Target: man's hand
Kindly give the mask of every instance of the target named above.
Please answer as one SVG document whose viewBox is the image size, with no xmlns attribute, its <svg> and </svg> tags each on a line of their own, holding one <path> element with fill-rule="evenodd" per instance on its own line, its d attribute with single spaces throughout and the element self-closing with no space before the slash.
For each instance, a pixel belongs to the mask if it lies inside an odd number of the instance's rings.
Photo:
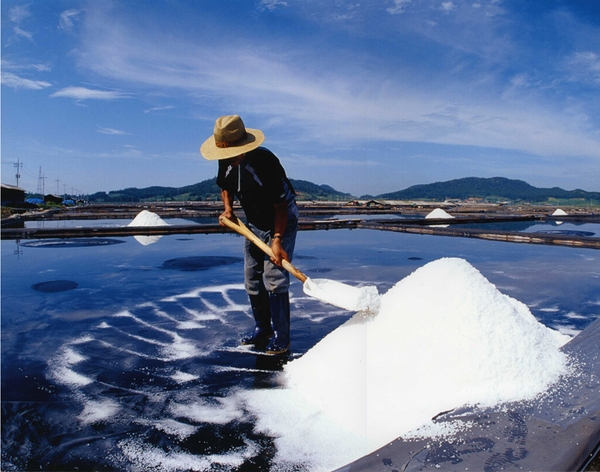
<svg viewBox="0 0 600 472">
<path fill-rule="evenodd" d="M 233 210 L 229 209 L 227 209 L 220 215 L 219 220 L 219 224 L 222 226 L 226 226 L 221 222 L 221 218 L 226 218 L 230 220 L 235 222 L 237 221 L 237 217 L 234 215 Z"/>
<path fill-rule="evenodd" d="M 273 263 L 279 266 L 282 266 L 282 259 L 289 261 L 289 257 L 287 253 L 283 248 L 281 244 L 281 238 L 273 238 L 271 244 L 271 249 L 273 253 L 273 257 L 270 259 Z"/>
<path fill-rule="evenodd" d="M 237 222 L 237 218 L 235 216 L 233 212 L 233 202 L 234 198 L 233 194 L 227 190 L 223 189 L 221 191 L 221 198 L 224 204 L 224 210 L 219 219 L 219 223 L 221 226 L 225 226 L 221 221 L 221 216 L 235 222 Z"/>
</svg>

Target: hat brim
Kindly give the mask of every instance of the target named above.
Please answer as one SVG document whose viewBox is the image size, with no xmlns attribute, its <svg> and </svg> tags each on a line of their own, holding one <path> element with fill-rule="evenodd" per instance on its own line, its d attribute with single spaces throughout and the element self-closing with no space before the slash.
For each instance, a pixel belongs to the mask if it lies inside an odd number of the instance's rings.
<svg viewBox="0 0 600 472">
<path fill-rule="evenodd" d="M 214 136 L 210 136 L 200 147 L 200 152 L 203 157 L 208 160 L 220 160 L 234 157 L 258 148 L 264 141 L 265 137 L 262 131 L 255 129 L 246 128 L 247 136 L 245 140 L 234 146 L 223 148 L 216 147 Z"/>
</svg>

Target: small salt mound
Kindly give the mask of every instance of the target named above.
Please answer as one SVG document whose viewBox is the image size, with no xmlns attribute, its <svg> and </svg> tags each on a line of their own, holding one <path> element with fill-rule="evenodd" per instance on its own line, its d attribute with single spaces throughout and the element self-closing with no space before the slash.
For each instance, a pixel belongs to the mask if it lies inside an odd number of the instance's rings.
<svg viewBox="0 0 600 472">
<path fill-rule="evenodd" d="M 525 305 L 501 293 L 464 259 L 446 258 L 429 263 L 399 282 L 381 297 L 381 306 L 377 315 L 368 317 L 360 313 L 331 333 L 302 357 L 289 363 L 284 369 L 285 389 L 248 393 L 248 404 L 258 415 L 257 428 L 277 436 L 278 459 L 309 461 L 312 470 L 330 470 L 348 463 L 421 426 L 428 424 L 436 414 L 465 405 L 493 406 L 503 402 L 529 399 L 544 391 L 567 371 L 567 358 L 558 348 L 571 339 L 540 324 Z"/>
<path fill-rule="evenodd" d="M 424 217 L 427 219 L 450 219 L 455 218 L 443 210 L 439 208 L 437 208 Z M 428 226 L 435 227 L 440 227 L 444 228 L 449 226 L 447 225 L 430 225 Z"/>
<path fill-rule="evenodd" d="M 552 216 L 564 216 L 568 215 L 564 210 L 560 209 L 556 209 L 552 214 Z"/>
<path fill-rule="evenodd" d="M 442 209 L 438 208 L 437 208 L 424 217 L 428 219 L 446 219 L 455 218 Z"/>
<path fill-rule="evenodd" d="M 127 226 L 129 227 L 152 226 L 168 226 L 169 224 L 164 221 L 160 216 L 152 212 L 146 210 L 142 210 Z"/>
</svg>

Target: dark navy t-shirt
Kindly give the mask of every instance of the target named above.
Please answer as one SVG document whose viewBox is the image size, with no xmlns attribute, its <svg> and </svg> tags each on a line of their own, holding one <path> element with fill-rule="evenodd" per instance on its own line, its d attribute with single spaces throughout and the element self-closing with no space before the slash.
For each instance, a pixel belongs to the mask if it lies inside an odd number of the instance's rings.
<svg viewBox="0 0 600 472">
<path fill-rule="evenodd" d="M 249 223 L 264 231 L 269 231 L 273 229 L 275 214 L 274 205 L 287 201 L 288 207 L 288 217 L 298 215 L 295 199 L 295 193 L 278 158 L 266 148 L 260 147 L 247 153 L 242 163 L 235 167 L 228 164 L 226 160 L 219 161 L 219 169 L 217 179 L 217 183 L 219 187 L 228 191 L 238 199 Z"/>
</svg>

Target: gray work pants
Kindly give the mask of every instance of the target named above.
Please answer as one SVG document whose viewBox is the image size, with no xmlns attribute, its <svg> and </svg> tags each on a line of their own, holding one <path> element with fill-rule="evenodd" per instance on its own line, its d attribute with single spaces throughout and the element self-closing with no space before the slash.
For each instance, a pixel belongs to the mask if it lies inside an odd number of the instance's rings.
<svg viewBox="0 0 600 472">
<path fill-rule="evenodd" d="M 270 259 L 266 254 L 250 241 L 246 239 L 244 250 L 244 276 L 246 292 L 250 295 L 257 295 L 265 289 L 269 292 L 274 293 L 281 293 L 288 292 L 290 283 L 289 272 L 271 262 Z M 282 238 L 282 246 L 291 260 L 294 252 L 298 222 L 297 218 L 290 218 L 287 223 L 285 232 Z M 251 231 L 263 241 L 270 246 L 272 238 L 271 232 L 258 229 L 254 225 L 249 224 Z"/>
</svg>

